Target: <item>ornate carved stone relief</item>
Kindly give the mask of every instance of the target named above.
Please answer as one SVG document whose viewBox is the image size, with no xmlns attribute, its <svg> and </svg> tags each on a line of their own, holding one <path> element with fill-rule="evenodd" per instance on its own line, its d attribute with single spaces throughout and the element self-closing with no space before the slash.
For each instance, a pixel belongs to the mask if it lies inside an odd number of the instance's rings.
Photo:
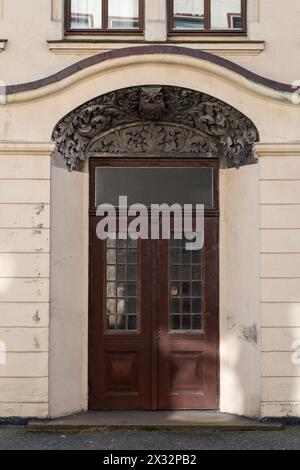
<svg viewBox="0 0 300 470">
<path fill-rule="evenodd" d="M 86 156 L 88 148 L 90 152 L 118 154 L 141 153 L 161 154 L 170 153 L 179 154 L 204 153 L 221 159 L 224 167 L 237 167 L 255 162 L 251 146 L 259 140 L 258 130 L 246 116 L 222 101 L 202 93 L 176 87 L 164 86 L 148 86 L 127 88 L 98 97 L 84 104 L 67 115 L 58 123 L 53 133 L 53 138 L 56 142 L 56 151 L 64 157 L 70 171 L 80 167 Z"/>
<path fill-rule="evenodd" d="M 166 123 L 155 124 L 151 123 L 138 124 L 115 130 L 99 139 L 90 146 L 90 151 L 98 153 L 126 154 L 131 153 L 148 153 L 152 154 L 169 153 L 175 152 L 180 153 L 217 153 L 219 148 L 205 135 L 184 127 Z"/>
</svg>

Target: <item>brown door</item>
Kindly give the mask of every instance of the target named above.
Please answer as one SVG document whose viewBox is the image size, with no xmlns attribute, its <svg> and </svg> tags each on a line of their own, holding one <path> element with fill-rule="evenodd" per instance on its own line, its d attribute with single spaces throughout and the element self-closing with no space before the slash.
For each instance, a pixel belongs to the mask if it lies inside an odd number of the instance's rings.
<svg viewBox="0 0 300 470">
<path fill-rule="evenodd" d="M 158 246 L 158 277 L 159 281 L 158 324 L 158 409 L 216 409 L 218 405 L 218 289 L 218 218 L 208 217 L 205 221 L 205 247 L 200 251 L 186 251 L 185 246 L 185 240 L 159 241 Z"/>
<path fill-rule="evenodd" d="M 95 233 L 99 219 L 91 206 L 90 219 L 90 294 L 89 347 L 89 409 L 218 409 L 218 254 L 217 169 L 210 163 L 214 175 L 213 205 L 205 213 L 205 245 L 201 251 L 188 251 L 184 240 L 178 240 L 173 237 L 169 240 L 124 240 L 119 237 L 115 240 L 100 241 Z M 91 160 L 91 201 L 93 206 L 95 199 L 95 173 L 100 164 L 97 160 Z M 183 161 L 185 166 L 199 166 L 208 164 Z M 123 166 L 123 162 L 115 162 L 116 167 Z M 101 165 L 109 164 L 103 161 Z"/>
<path fill-rule="evenodd" d="M 144 409 L 151 409 L 151 374 L 152 360 L 151 353 L 152 305 L 149 299 L 149 287 L 151 283 L 151 272 L 147 263 L 152 260 L 150 243 L 121 240 L 104 242 L 99 240 L 96 235 L 96 225 L 99 219 L 93 217 L 90 223 L 91 248 L 90 253 L 90 320 L 90 346 L 89 350 L 90 370 L 90 409 L 100 408 L 109 409 L 113 408 Z"/>
</svg>

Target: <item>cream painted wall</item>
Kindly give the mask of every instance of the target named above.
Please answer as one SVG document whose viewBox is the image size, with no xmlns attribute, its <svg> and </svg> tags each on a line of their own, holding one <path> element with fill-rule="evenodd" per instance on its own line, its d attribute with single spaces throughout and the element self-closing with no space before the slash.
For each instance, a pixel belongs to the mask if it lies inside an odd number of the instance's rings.
<svg viewBox="0 0 300 470">
<path fill-rule="evenodd" d="M 261 385 L 260 324 L 260 282 L 258 274 L 260 270 L 260 237 L 259 230 L 260 224 L 259 203 L 259 165 L 252 165 L 238 169 L 220 170 L 220 345 L 220 407 L 221 411 L 256 417 L 260 417 Z"/>
<path fill-rule="evenodd" d="M 260 242 L 261 262 L 261 330 L 262 340 L 261 344 L 262 356 L 262 416 L 300 416 L 300 367 L 299 360 L 300 338 L 300 271 L 299 267 L 300 249 L 300 220 L 298 212 L 300 207 L 299 183 L 300 179 L 300 143 L 287 152 L 285 148 L 277 145 L 269 146 L 267 151 L 263 146 L 257 145 L 257 152 L 260 157 L 260 216 L 261 238 Z"/>
<path fill-rule="evenodd" d="M 51 241 L 51 275 L 50 298 L 51 307 L 50 326 L 50 346 L 49 387 L 50 415 L 54 417 L 65 415 L 83 409 L 87 408 L 87 331 L 88 307 L 88 171 L 69 173 L 60 157 L 53 156 L 52 160 L 51 177 L 51 218 L 53 227 Z"/>
<path fill-rule="evenodd" d="M 0 341 L 5 345 L 6 355 L 5 362 L 0 364 L 0 417 L 19 416 L 47 417 L 49 413 L 48 378 L 49 374 L 48 366 L 49 358 L 49 301 L 50 215 L 50 155 L 53 149 L 53 143 L 0 143 Z"/>
<path fill-rule="evenodd" d="M 0 79 L 9 84 L 19 83 L 48 76 L 81 59 L 82 55 L 76 53 L 71 55 L 62 53 L 56 55 L 49 51 L 47 40 L 58 40 L 63 39 L 62 0 L 3 0 L 3 13 L 0 19 L 0 39 L 9 39 L 5 51 L 0 54 Z M 283 5 L 282 0 L 249 0 L 248 40 L 266 40 L 265 50 L 255 57 L 241 54 L 232 56 L 233 61 L 242 65 L 257 73 L 277 80 L 291 83 L 299 78 L 300 62 L 299 48 L 300 36 L 299 24 L 300 6 L 299 0 L 290 0 Z M 146 41 L 159 41 L 164 42 L 166 38 L 166 15 L 165 0 L 146 0 Z M 112 47 L 106 44 L 106 48 Z"/>
</svg>

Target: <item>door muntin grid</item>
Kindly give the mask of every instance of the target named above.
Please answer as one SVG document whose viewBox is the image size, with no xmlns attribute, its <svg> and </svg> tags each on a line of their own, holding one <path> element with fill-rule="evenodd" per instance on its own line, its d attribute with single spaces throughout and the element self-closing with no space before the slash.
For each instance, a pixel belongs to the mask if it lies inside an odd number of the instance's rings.
<svg viewBox="0 0 300 470">
<path fill-rule="evenodd" d="M 115 240 L 107 240 L 106 245 L 106 277 L 105 288 L 106 292 L 105 299 L 105 326 L 106 332 L 132 332 L 130 333 L 138 332 L 140 328 L 139 281 L 140 247 L 138 241 L 130 239 L 126 240 L 118 238 Z"/>
<path fill-rule="evenodd" d="M 169 286 L 169 331 L 177 333 L 183 332 L 188 333 L 203 331 L 203 307 L 204 287 L 203 250 L 189 251 L 185 249 L 185 245 L 188 240 L 184 238 L 175 240 L 174 235 L 169 244 L 168 256 Z"/>
</svg>

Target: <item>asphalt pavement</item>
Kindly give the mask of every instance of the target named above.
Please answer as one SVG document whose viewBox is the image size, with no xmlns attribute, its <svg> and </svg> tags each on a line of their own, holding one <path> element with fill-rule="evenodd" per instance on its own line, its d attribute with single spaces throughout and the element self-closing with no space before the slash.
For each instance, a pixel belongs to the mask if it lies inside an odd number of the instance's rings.
<svg viewBox="0 0 300 470">
<path fill-rule="evenodd" d="M 16 427 L 0 426 L 0 450 L 131 450 L 232 450 L 244 449 L 249 450 L 300 450 L 300 426 L 288 427 L 282 430 L 264 431 L 211 431 L 207 430 L 171 431 L 163 431 L 119 430 L 99 432 L 60 433 L 38 432 L 29 431 L 26 427 Z"/>
</svg>

